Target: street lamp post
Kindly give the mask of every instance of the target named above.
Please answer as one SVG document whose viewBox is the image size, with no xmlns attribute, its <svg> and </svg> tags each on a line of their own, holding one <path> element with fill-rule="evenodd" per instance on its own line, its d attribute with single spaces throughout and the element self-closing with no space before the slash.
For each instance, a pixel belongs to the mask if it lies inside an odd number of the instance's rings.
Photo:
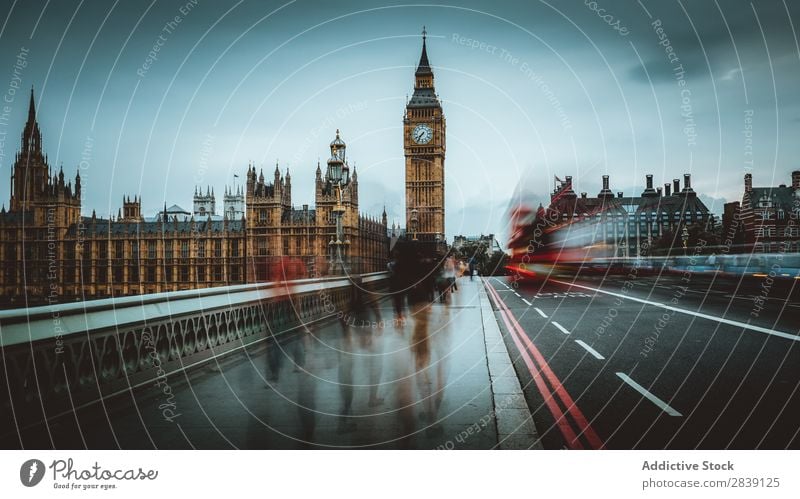
<svg viewBox="0 0 800 499">
<path fill-rule="evenodd" d="M 333 247 L 331 267 L 332 267 L 332 274 L 344 274 L 345 270 L 343 250 L 342 247 L 345 245 L 343 227 L 343 215 L 345 211 L 342 201 L 340 180 L 335 184 L 337 203 L 332 209 L 335 220 L 335 239 L 332 243 Z"/>
<path fill-rule="evenodd" d="M 689 233 L 687 228 L 685 224 L 682 229 L 681 235 L 682 243 L 684 251 L 684 256 L 687 256 L 687 245 L 689 237 Z"/>
<path fill-rule="evenodd" d="M 340 137 L 339 130 L 336 130 L 336 137 L 330 146 L 332 155 L 328 161 L 328 175 L 335 197 L 335 204 L 331 211 L 335 221 L 335 235 L 328 244 L 331 250 L 330 274 L 346 274 L 346 253 L 350 241 L 345 239 L 343 228 L 343 217 L 346 210 L 343 204 L 343 197 L 342 190 L 349 181 L 349 167 L 347 166 L 345 154 L 346 146 Z"/>
</svg>

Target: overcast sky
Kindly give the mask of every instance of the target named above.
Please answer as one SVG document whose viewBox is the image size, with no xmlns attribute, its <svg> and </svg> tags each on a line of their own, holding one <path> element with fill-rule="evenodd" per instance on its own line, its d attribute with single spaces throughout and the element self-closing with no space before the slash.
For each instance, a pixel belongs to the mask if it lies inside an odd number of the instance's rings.
<svg viewBox="0 0 800 499">
<path fill-rule="evenodd" d="M 420 54 L 422 25 L 427 25 L 429 55 L 447 120 L 446 205 L 448 239 L 455 234 L 504 233 L 505 211 L 515 190 L 532 202 L 547 199 L 554 175 L 573 175 L 577 190 L 597 195 L 602 174 L 610 174 L 612 190 L 640 193 L 646 173 L 654 173 L 657 185 L 691 172 L 694 187 L 718 214 L 724 202 L 741 198 L 743 173 L 753 172 L 755 185 L 788 184 L 791 170 L 800 168 L 800 55 L 797 38 L 799 5 L 782 1 L 524 1 L 467 2 L 426 6 L 384 1 L 344 2 L 322 1 L 271 2 L 175 1 L 4 1 L 0 19 L 0 90 L 8 105 L 7 121 L 0 120 L 0 178 L 8 179 L 26 114 L 30 85 L 35 88 L 44 145 L 51 165 L 72 177 L 83 160 L 84 215 L 116 213 L 123 195 L 141 194 L 145 215 L 152 215 L 166 202 L 190 209 L 194 185 L 214 186 L 221 208 L 224 184 L 242 180 L 250 160 L 271 178 L 276 162 L 292 171 L 294 205 L 313 204 L 313 179 L 318 157 L 325 163 L 336 128 L 341 129 L 351 162 L 359 171 L 361 210 L 378 216 L 385 204 L 390 220 L 403 221 L 402 113 Z M 0 181 L 0 197 L 8 207 L 8 181 Z M 159 49 L 156 61 L 147 62 L 154 45 Z M 18 54 L 25 56 L 26 67 L 19 68 Z"/>
</svg>

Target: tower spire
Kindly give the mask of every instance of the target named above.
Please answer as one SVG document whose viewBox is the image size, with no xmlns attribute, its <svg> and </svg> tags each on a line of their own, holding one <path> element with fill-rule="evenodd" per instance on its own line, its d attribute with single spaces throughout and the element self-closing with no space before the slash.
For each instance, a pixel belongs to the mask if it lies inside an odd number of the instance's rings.
<svg viewBox="0 0 800 499">
<path fill-rule="evenodd" d="M 30 125 L 36 121 L 35 105 L 34 96 L 34 90 L 33 85 L 31 87 L 29 104 L 28 121 L 28 125 Z"/>
<path fill-rule="evenodd" d="M 28 117 L 22 137 L 21 154 L 29 159 L 43 159 L 41 152 L 41 135 L 38 124 L 36 120 L 36 114 L 34 96 L 34 90 L 32 85 L 30 95 Z"/>
<path fill-rule="evenodd" d="M 418 66 L 415 75 L 419 76 L 422 75 L 432 75 L 432 71 L 430 65 L 427 54 L 426 43 L 426 39 L 427 31 L 423 25 L 422 36 L 422 42 L 423 40 L 422 50 Z"/>
</svg>

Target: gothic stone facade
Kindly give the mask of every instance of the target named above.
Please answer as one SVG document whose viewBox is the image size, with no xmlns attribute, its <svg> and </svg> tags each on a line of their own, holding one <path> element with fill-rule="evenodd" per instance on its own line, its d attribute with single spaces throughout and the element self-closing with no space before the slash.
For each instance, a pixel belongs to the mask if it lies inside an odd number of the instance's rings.
<svg viewBox="0 0 800 499">
<path fill-rule="evenodd" d="M 334 209 L 338 205 L 342 207 L 343 256 L 349 270 L 355 273 L 384 271 L 388 260 L 387 216 L 384 210 L 380 220 L 359 214 L 358 175 L 354 168 L 351 176 L 346 156 L 346 146 L 337 129 L 335 138 L 330 145 L 331 153 L 324 176 L 318 163 L 315 178 L 315 209 L 304 205 L 300 208 L 294 208 L 291 199 L 292 180 L 288 169 L 284 177 L 276 164 L 272 182 L 265 181 L 263 171 L 258 174 L 252 165 L 247 171 L 246 204 L 247 253 L 251 256 L 247 271 L 248 282 L 255 282 L 274 278 L 270 274 L 277 256 L 289 256 L 290 274 L 297 275 L 299 266 L 309 277 L 327 274 L 332 260 L 336 257 L 332 254 L 337 239 Z M 341 183 L 335 181 L 340 175 Z"/>
<path fill-rule="evenodd" d="M 65 180 L 63 171 L 53 174 L 44 155 L 32 90 L 27 123 L 23 131 L 21 149 L 16 157 L 11 178 L 10 210 L 0 209 L 0 293 L 5 306 L 21 306 L 114 296 L 133 295 L 256 282 L 273 278 L 268 260 L 305 262 L 294 276 L 325 275 L 327 267 L 316 262 L 328 257 L 327 245 L 336 230 L 330 211 L 334 202 L 329 176 L 323 178 L 318 165 L 316 180 L 317 209 L 294 209 L 291 200 L 291 178 L 288 172 L 283 178 L 277 169 L 272 183 L 264 183 L 263 174 L 257 179 L 254 167 L 247 168 L 246 213 L 239 218 L 230 218 L 226 209 L 222 217 L 170 216 L 166 208 L 155 220 L 147 221 L 142 217 L 140 197 L 126 197 L 118 217 L 81 216 L 81 183 L 79 173 L 73 182 Z M 354 171 L 341 192 L 344 206 L 343 224 L 349 249 L 350 269 L 354 272 L 385 271 L 388 249 L 385 212 L 381 221 L 358 214 L 358 176 Z"/>
</svg>

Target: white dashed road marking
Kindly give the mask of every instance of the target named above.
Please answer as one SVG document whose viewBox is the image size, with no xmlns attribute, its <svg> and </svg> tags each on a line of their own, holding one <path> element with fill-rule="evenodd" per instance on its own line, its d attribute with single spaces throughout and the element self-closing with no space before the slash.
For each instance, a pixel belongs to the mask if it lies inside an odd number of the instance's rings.
<svg viewBox="0 0 800 499">
<path fill-rule="evenodd" d="M 617 371 L 616 375 L 633 388 L 665 412 L 671 416 L 682 416 L 682 414 L 671 407 L 666 403 L 648 391 L 625 374 Z"/>
<path fill-rule="evenodd" d="M 557 322 L 556 321 L 552 321 L 551 323 L 562 332 L 568 335 L 572 333 Z"/>
<path fill-rule="evenodd" d="M 580 340 L 575 340 L 576 343 L 582 347 L 593 356 L 597 359 L 600 360 L 605 360 L 604 356 L 603 356 L 586 343 Z"/>
<path fill-rule="evenodd" d="M 648 305 L 659 307 L 668 310 L 709 320 L 749 330 L 800 342 L 800 335 L 793 334 L 774 330 L 738 321 L 722 318 L 707 314 L 679 308 L 653 301 L 637 298 L 627 295 L 584 286 L 564 281 L 554 280 L 552 281 L 570 286 L 589 290 Z"/>
</svg>

